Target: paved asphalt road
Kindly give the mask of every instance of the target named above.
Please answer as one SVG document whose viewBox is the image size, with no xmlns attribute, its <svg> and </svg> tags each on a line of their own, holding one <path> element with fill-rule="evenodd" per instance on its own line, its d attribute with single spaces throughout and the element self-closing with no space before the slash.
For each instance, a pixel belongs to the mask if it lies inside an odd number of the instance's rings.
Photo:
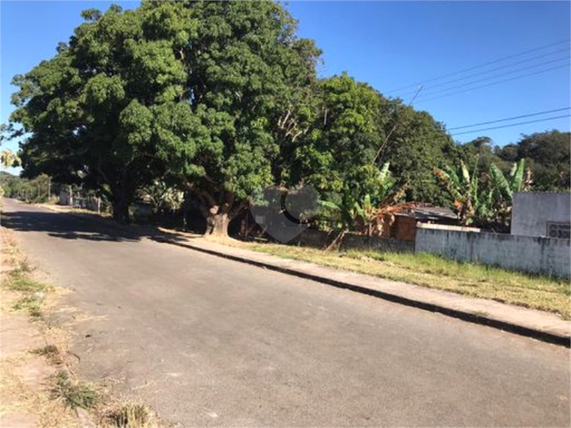
<svg viewBox="0 0 571 428">
<path fill-rule="evenodd" d="M 105 379 L 120 393 L 134 394 L 157 409 L 166 422 L 179 426 L 570 426 L 570 361 L 567 349 L 328 286 L 139 237 L 130 237 L 90 221 L 5 200 L 4 225 L 16 231 L 22 249 L 59 284 L 74 290 L 63 298 L 63 303 L 85 313 L 69 326 L 74 330 L 71 350 L 80 357 L 79 372 L 93 379 Z M 61 321 L 71 318 L 68 311 L 62 311 Z"/>
</svg>

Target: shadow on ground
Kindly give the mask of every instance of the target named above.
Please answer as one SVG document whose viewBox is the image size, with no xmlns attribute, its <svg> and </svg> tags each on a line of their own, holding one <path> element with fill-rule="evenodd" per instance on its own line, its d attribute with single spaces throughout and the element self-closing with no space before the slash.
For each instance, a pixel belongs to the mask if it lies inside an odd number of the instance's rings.
<svg viewBox="0 0 571 428">
<path fill-rule="evenodd" d="M 32 211 L 14 211 L 2 213 L 2 226 L 21 232 L 47 232 L 49 236 L 65 239 L 82 239 L 92 241 L 127 242 L 139 241 L 144 238 L 156 240 L 184 241 L 186 238 L 171 234 L 163 233 L 151 227 L 134 225 L 128 226 L 121 226 L 109 220 L 87 214 L 75 214 Z"/>
</svg>

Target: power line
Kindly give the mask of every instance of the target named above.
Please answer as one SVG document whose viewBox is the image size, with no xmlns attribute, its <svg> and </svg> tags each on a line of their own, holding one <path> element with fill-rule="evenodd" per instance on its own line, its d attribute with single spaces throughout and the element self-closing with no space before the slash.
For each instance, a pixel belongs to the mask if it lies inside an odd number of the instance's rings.
<svg viewBox="0 0 571 428">
<path fill-rule="evenodd" d="M 457 75 L 462 73 L 484 67 L 514 58 L 522 56 L 532 52 L 536 52 L 547 48 L 560 45 L 565 43 L 569 43 L 571 41 L 568 39 L 557 42 L 521 52 L 516 54 L 503 57 L 498 59 L 483 63 L 464 69 L 460 70 L 423 81 L 419 82 L 386 92 L 388 94 L 401 91 L 402 90 L 421 85 L 426 85 L 427 83 L 443 79 L 449 77 Z"/>
<path fill-rule="evenodd" d="M 454 134 L 452 136 L 464 135 L 465 134 L 476 133 L 484 131 L 492 130 L 511 127 L 516 126 L 528 124 L 541 122 L 558 119 L 571 117 L 571 115 L 563 115 L 554 117 L 541 119 L 530 121 L 521 122 L 513 124 L 506 125 L 494 127 L 480 129 L 471 131 L 467 131 Z"/>
<path fill-rule="evenodd" d="M 508 79 L 504 79 L 499 81 L 462 90 L 449 93 L 426 99 L 421 99 L 420 102 L 421 103 L 459 94 L 472 91 L 474 90 L 492 86 L 527 77 L 540 74 L 551 71 L 559 69 L 566 68 L 570 66 L 570 64 L 566 64 L 561 66 L 553 67 L 535 72 L 513 77 Z"/>
<path fill-rule="evenodd" d="M 432 89 L 448 85 L 468 79 L 493 72 L 508 68 L 511 68 L 515 66 L 547 57 L 551 56 L 558 53 L 564 52 L 569 53 L 569 48 L 564 49 L 520 61 L 476 73 L 470 74 L 466 76 L 433 85 L 429 85 L 428 88 L 429 94 Z M 568 56 L 561 58 L 527 67 L 522 69 L 510 71 L 506 73 L 488 77 L 487 79 L 491 79 L 503 75 L 509 74 L 543 65 L 567 58 Z M 413 93 L 416 91 L 409 91 L 398 96 L 400 97 Z M 469 82 L 465 83 L 469 85 Z"/>
<path fill-rule="evenodd" d="M 541 115 L 558 112 L 560 111 L 571 110 L 571 107 L 565 107 L 567 108 L 562 108 L 529 114 L 523 115 L 507 118 L 496 120 L 461 126 L 447 129 L 449 131 L 467 128 L 484 125 L 502 122 L 529 117 Z"/>
<path fill-rule="evenodd" d="M 495 79 L 501 77 L 506 76 L 524 71 L 533 69 L 544 66 L 550 64 L 559 62 L 563 60 L 568 60 L 571 58 L 568 56 L 564 57 L 538 64 L 516 70 L 513 70 L 508 72 L 502 73 L 477 80 L 450 87 L 435 91 L 430 92 L 426 95 L 430 96 L 465 87 L 475 84 Z"/>
</svg>

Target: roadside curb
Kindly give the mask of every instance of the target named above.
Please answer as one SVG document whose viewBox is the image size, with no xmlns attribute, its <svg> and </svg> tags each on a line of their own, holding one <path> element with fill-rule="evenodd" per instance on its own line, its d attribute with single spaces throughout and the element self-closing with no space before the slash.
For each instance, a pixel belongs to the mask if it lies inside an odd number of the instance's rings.
<svg viewBox="0 0 571 428">
<path fill-rule="evenodd" d="M 326 284 L 334 287 L 348 290 L 368 295 L 396 303 L 438 313 L 472 323 L 484 325 L 550 343 L 571 348 L 571 336 L 565 336 L 542 330 L 531 328 L 502 320 L 436 304 L 416 300 L 379 290 L 369 288 L 309 273 L 294 269 L 230 254 L 182 242 L 178 242 L 162 237 L 153 237 L 156 241 L 190 249 L 212 255 L 243 263 Z"/>
<path fill-rule="evenodd" d="M 560 334 L 542 329 L 527 326 L 495 317 L 487 313 L 482 314 L 478 312 L 463 310 L 440 304 L 412 298 L 387 291 L 371 288 L 353 283 L 307 272 L 303 270 L 259 260 L 255 260 L 247 257 L 197 245 L 188 242 L 178 241 L 173 238 L 177 237 L 188 239 L 183 235 L 176 232 L 165 232 L 149 226 L 124 226 L 107 219 L 102 219 L 83 213 L 64 212 L 52 209 L 54 211 L 81 217 L 127 233 L 137 234 L 142 232 L 155 241 L 201 252 L 207 254 L 286 274 L 363 294 L 400 304 L 432 312 L 436 312 L 450 317 L 477 324 L 488 326 L 508 332 L 569 348 L 571 348 L 571 335 Z"/>
</svg>

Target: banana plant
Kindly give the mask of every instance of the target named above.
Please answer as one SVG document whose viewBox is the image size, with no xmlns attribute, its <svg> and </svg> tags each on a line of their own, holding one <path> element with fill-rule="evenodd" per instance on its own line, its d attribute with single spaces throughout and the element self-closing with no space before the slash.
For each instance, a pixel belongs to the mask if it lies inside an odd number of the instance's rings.
<svg viewBox="0 0 571 428">
<path fill-rule="evenodd" d="M 475 215 L 479 212 L 485 212 L 489 210 L 486 204 L 488 198 L 486 197 L 481 200 L 478 193 L 479 183 L 477 173 L 477 161 L 472 175 L 463 161 L 460 161 L 460 166 L 456 169 L 447 165 L 442 169 L 438 168 L 434 168 L 434 173 L 441 184 L 447 191 L 454 200 L 453 206 L 458 212 L 460 223 L 467 225 L 473 223 Z"/>
<path fill-rule="evenodd" d="M 370 236 L 375 228 L 375 234 L 382 234 L 383 225 L 383 216 L 397 211 L 402 208 L 400 202 L 404 197 L 408 186 L 408 182 L 399 186 L 390 173 L 390 163 L 386 162 L 379 170 L 375 178 L 375 195 L 366 194 L 362 201 L 355 202 L 351 210 L 350 215 L 354 222 L 357 230 L 360 229 Z"/>
<path fill-rule="evenodd" d="M 522 159 L 518 162 L 514 163 L 507 178 L 497 165 L 492 163 L 490 166 L 490 175 L 492 182 L 493 189 L 497 196 L 510 202 L 513 200 L 513 193 L 525 190 L 529 185 L 530 179 L 525 177 L 525 159 Z"/>
<path fill-rule="evenodd" d="M 494 216 L 497 223 L 507 228 L 509 225 L 513 203 L 513 197 L 514 193 L 526 190 L 531 186 L 531 169 L 525 169 L 525 160 L 523 159 L 518 162 L 514 163 L 507 178 L 497 165 L 491 163 L 489 172 L 491 184 L 490 192 L 494 209 Z"/>
<path fill-rule="evenodd" d="M 371 234 L 372 223 L 376 217 L 376 211 L 371 201 L 371 197 L 368 193 L 359 204 L 359 202 L 355 202 L 353 207 L 350 212 L 350 216 L 354 219 L 355 223 L 361 226 L 366 228 L 367 235 Z"/>
</svg>

